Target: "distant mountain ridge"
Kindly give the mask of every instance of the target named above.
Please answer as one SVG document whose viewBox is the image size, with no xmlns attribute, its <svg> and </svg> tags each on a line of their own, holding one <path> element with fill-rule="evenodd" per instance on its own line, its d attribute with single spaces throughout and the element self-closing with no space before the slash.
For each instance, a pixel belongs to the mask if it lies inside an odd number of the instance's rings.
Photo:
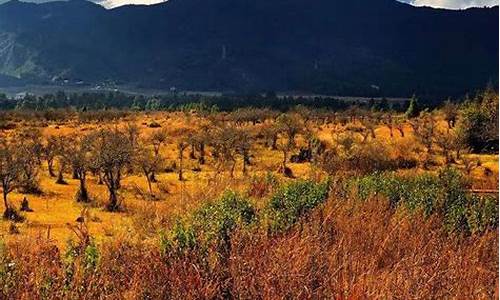
<svg viewBox="0 0 500 300">
<path fill-rule="evenodd" d="M 110 10 L 83 0 L 34 4 L 14 0 L 0 6 L 0 85 L 13 78 L 26 82 L 49 84 L 63 80 L 93 83 L 108 81 L 158 88 L 176 87 L 183 90 L 242 91 L 302 91 L 343 95 L 370 95 L 405 96 L 415 93 L 442 96 L 460 95 L 485 86 L 489 82 L 498 82 L 498 8 L 479 8 L 457 11 L 415 7 L 392 0 L 176 0 L 150 6 L 124 6 Z"/>
</svg>

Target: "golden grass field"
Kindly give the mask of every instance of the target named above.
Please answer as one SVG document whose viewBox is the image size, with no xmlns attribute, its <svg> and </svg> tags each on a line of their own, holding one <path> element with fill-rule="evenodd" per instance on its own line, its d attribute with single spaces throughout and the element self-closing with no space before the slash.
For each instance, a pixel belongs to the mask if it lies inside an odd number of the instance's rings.
<svg viewBox="0 0 500 300">
<path fill-rule="evenodd" d="M 154 201 L 146 200 L 134 193 L 137 188 L 144 191 L 148 188 L 144 176 L 137 174 L 130 175 L 124 178 L 121 196 L 125 208 L 125 212 L 108 212 L 99 205 L 107 201 L 107 191 L 104 185 L 98 185 L 95 177 L 89 177 L 88 188 L 92 197 L 97 202 L 93 205 L 81 204 L 73 200 L 78 187 L 78 180 L 72 179 L 70 174 L 65 174 L 68 185 L 55 184 L 55 178 L 48 176 L 47 167 L 43 164 L 40 172 L 42 195 L 26 195 L 34 212 L 26 213 L 26 221 L 17 226 L 21 234 L 9 235 L 10 221 L 0 221 L 2 237 L 8 241 L 29 238 L 50 238 L 63 248 L 67 240 L 75 237 L 68 224 L 77 225 L 75 221 L 86 207 L 89 232 L 99 242 L 122 236 L 144 240 L 156 237 L 155 231 L 141 219 L 146 214 L 167 227 L 175 218 L 180 217 L 198 207 L 205 200 L 216 197 L 224 190 L 230 188 L 242 191 L 248 189 L 251 176 L 274 172 L 285 180 L 277 171 L 281 160 L 281 152 L 270 150 L 262 145 L 255 144 L 252 151 L 253 157 L 249 173 L 245 176 L 240 173 L 238 165 L 234 178 L 230 178 L 226 173 L 216 175 L 214 167 L 210 162 L 202 167 L 200 172 L 190 171 L 197 163 L 186 156 L 185 181 L 179 181 L 175 172 L 158 174 L 158 183 L 153 185 L 160 198 Z M 201 117 L 179 113 L 157 112 L 159 113 L 139 113 L 109 124 L 81 123 L 75 120 L 62 123 L 50 123 L 41 129 L 44 136 L 55 135 L 67 135 L 73 133 L 84 132 L 105 127 L 121 127 L 131 123 L 136 124 L 141 130 L 141 136 L 149 136 L 156 130 L 167 130 L 170 134 L 179 128 L 195 127 L 206 121 Z M 474 185 L 480 189 L 499 189 L 494 186 L 498 178 L 498 155 L 468 155 L 480 160 L 483 168 L 478 168 L 473 171 Z M 411 126 L 405 125 L 406 136 L 402 137 L 395 133 L 392 138 L 388 127 L 379 124 L 376 129 L 376 140 L 389 146 L 394 152 L 407 150 L 415 144 Z M 289 166 L 296 178 L 309 178 L 315 172 L 310 163 L 295 164 L 290 162 Z M 328 144 L 332 143 L 332 131 L 339 130 L 335 125 L 321 125 L 314 129 L 318 137 Z M 163 156 L 169 161 L 176 161 L 177 154 L 175 144 L 176 137 L 170 135 L 168 144 L 162 149 Z M 10 201 L 18 208 L 24 195 L 15 192 L 8 196 Z M 150 128 L 146 126 L 153 121 L 159 123 L 162 128 Z M 484 168 L 491 170 L 494 174 L 485 179 Z M 168 193 L 159 191 L 158 185 L 168 188 Z M 439 126 L 446 128 L 446 122 L 440 121 Z M 401 172 L 420 172 L 416 169 Z M 437 159 L 443 162 L 439 154 Z"/>
</svg>

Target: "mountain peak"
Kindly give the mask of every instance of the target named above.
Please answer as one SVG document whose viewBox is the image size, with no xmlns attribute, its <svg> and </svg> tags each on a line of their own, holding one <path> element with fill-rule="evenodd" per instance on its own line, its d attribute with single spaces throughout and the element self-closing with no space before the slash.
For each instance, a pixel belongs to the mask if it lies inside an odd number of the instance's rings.
<svg viewBox="0 0 500 300">
<path fill-rule="evenodd" d="M 125 6 L 110 11 L 85 0 L 46 3 L 42 5 L 28 4 L 15 0 L 0 6 L 0 74 L 37 83 L 50 83 L 52 78 L 65 78 L 95 83 L 109 80 L 157 88 L 174 87 L 187 90 L 237 91 L 288 90 L 345 95 L 384 96 L 408 96 L 416 92 L 443 97 L 459 95 L 483 87 L 489 80 L 498 81 L 498 9 L 479 9 L 456 12 L 419 8 L 391 0 L 342 0 L 170 0 L 162 5 L 144 6 Z M 5 9 L 17 5 L 19 9 Z"/>
</svg>

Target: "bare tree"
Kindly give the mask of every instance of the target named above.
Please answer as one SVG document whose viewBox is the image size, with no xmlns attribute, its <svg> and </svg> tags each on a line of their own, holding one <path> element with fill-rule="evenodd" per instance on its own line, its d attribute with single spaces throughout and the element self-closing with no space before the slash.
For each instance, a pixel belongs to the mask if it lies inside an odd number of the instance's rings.
<svg viewBox="0 0 500 300">
<path fill-rule="evenodd" d="M 238 132 L 237 128 L 226 126 L 221 127 L 213 131 L 212 136 L 211 145 L 213 149 L 212 151 L 212 155 L 217 162 L 217 168 L 218 172 L 224 169 L 229 168 L 230 176 L 233 177 L 236 163 Z"/>
<path fill-rule="evenodd" d="M 59 184 L 68 184 L 64 179 L 64 172 L 66 171 L 68 164 L 70 152 L 69 151 L 70 145 L 74 142 L 67 136 L 58 136 L 55 141 L 56 147 L 55 151 L 56 153 L 56 157 L 58 164 L 58 171 L 56 183 Z"/>
<path fill-rule="evenodd" d="M 161 162 L 161 147 L 167 143 L 168 137 L 167 133 L 164 129 L 160 129 L 160 130 L 155 131 L 151 136 L 149 140 L 153 148 L 153 155 L 154 157 L 152 159 L 157 162 Z M 155 175 L 159 169 L 160 168 L 149 168 L 151 172 L 149 175 L 150 177 L 150 181 L 153 182 L 157 182 L 156 177 Z M 141 158 L 145 159 L 148 157 L 143 157 Z M 146 163 L 146 161 L 143 162 Z M 140 151 L 143 152 L 145 151 Z"/>
<path fill-rule="evenodd" d="M 426 148 L 427 153 L 432 153 L 432 147 L 434 139 L 436 127 L 436 123 L 434 117 L 429 113 L 422 113 L 420 117 L 412 120 L 411 124 L 414 131 L 414 135 L 419 142 Z"/>
<path fill-rule="evenodd" d="M 42 151 L 43 147 L 42 138 L 40 131 L 32 129 L 26 129 L 16 134 L 17 146 L 17 150 L 19 153 L 19 158 L 21 161 L 20 165 L 21 169 L 21 180 L 20 187 L 24 193 L 41 193 L 39 181 L 39 173 L 42 157 Z"/>
<path fill-rule="evenodd" d="M 54 172 L 54 161 L 56 157 L 57 153 L 57 139 L 55 136 L 51 135 L 52 136 L 47 137 L 45 144 L 43 146 L 42 151 L 44 159 L 47 161 L 47 165 L 48 171 L 50 177 L 54 177 L 56 176 Z"/>
<path fill-rule="evenodd" d="M 282 114 L 277 118 L 275 126 L 282 137 L 278 146 L 278 148 L 282 151 L 283 155 L 282 168 L 284 173 L 289 173 L 289 169 L 287 166 L 288 154 L 295 149 L 296 145 L 295 137 L 301 132 L 303 127 L 300 119 L 297 115 L 293 114 Z"/>
<path fill-rule="evenodd" d="M 183 171 L 184 155 L 184 151 L 188 148 L 190 144 L 189 142 L 193 133 L 192 131 L 186 128 L 181 128 L 177 130 L 172 134 L 176 137 L 176 144 L 178 155 L 178 178 L 179 182 L 184 180 Z"/>
<path fill-rule="evenodd" d="M 2 186 L 3 199 L 5 210 L 3 216 L 6 219 L 17 219 L 17 214 L 15 210 L 8 201 L 8 194 L 14 190 L 19 184 L 21 179 L 21 160 L 19 160 L 17 150 L 17 145 L 9 142 L 4 138 L 0 138 L 0 179 Z"/>
<path fill-rule="evenodd" d="M 368 118 L 365 118 L 361 120 L 361 122 L 366 132 L 366 136 L 364 137 L 364 141 L 366 141 L 369 135 L 372 139 L 374 139 L 376 138 L 375 129 L 376 129 L 376 125 L 374 121 L 372 119 Z"/>
<path fill-rule="evenodd" d="M 457 104 L 453 103 L 449 100 L 447 100 L 444 104 L 442 108 L 442 111 L 444 115 L 444 119 L 446 120 L 448 125 L 448 129 L 450 129 L 454 128 L 458 117 L 459 111 L 459 107 Z"/>
<path fill-rule="evenodd" d="M 436 130 L 435 132 L 434 139 L 435 144 L 439 147 L 442 154 L 445 158 L 446 165 L 453 162 L 453 158 L 451 154 L 451 152 L 453 144 L 452 137 L 449 131 Z"/>
<path fill-rule="evenodd" d="M 135 156 L 135 161 L 137 166 L 144 175 L 147 182 L 150 195 L 153 195 L 152 182 L 156 182 L 156 178 L 155 178 L 154 174 L 160 170 L 163 164 L 163 159 L 160 153 L 153 149 L 146 147 L 147 143 L 143 143 L 143 146 L 138 148 L 138 150 Z"/>
<path fill-rule="evenodd" d="M 261 128 L 260 130 L 260 134 L 264 140 L 266 146 L 270 148 L 272 150 L 277 150 L 278 130 L 277 126 L 274 126 L 269 124 L 264 124 Z"/>
<path fill-rule="evenodd" d="M 386 114 L 383 120 L 384 120 L 384 123 L 388 128 L 390 132 L 390 137 L 393 138 L 394 136 L 394 122 L 393 117 L 391 113 L 387 113 L 389 114 Z"/>
<path fill-rule="evenodd" d="M 96 133 L 92 148 L 92 152 L 94 168 L 98 168 L 102 173 L 102 178 L 109 192 L 109 201 L 106 208 L 110 211 L 117 211 L 120 207 L 118 196 L 118 192 L 121 186 L 121 181 L 124 169 L 131 161 L 133 157 L 133 147 L 125 132 L 122 132 L 117 129 L 105 129 Z"/>
<path fill-rule="evenodd" d="M 81 137 L 73 136 L 69 138 L 74 142 L 68 145 L 67 151 L 67 155 L 64 156 L 64 158 L 67 162 L 77 174 L 78 179 L 80 184 L 79 189 L 76 194 L 75 198 L 77 202 L 89 202 L 90 200 L 87 189 L 86 184 L 86 179 L 87 173 L 90 169 L 91 161 L 91 151 L 95 136 L 94 134 L 90 134 Z"/>
<path fill-rule="evenodd" d="M 242 172 L 245 176 L 247 172 L 247 166 L 251 163 L 250 160 L 250 154 L 252 142 L 252 139 L 250 134 L 248 130 L 242 129 L 238 129 L 236 135 L 236 139 L 235 143 L 236 151 L 242 158 Z"/>
<path fill-rule="evenodd" d="M 402 138 L 405 137 L 405 133 L 404 128 L 405 124 L 405 120 L 401 118 L 398 118 L 394 120 L 394 125 L 396 129 L 397 129 L 400 134 L 400 135 Z"/>
</svg>

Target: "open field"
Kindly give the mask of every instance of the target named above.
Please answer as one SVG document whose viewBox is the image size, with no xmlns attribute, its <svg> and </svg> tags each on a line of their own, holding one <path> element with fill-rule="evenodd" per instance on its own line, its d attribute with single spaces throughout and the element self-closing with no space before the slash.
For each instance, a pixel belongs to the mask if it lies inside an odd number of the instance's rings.
<svg viewBox="0 0 500 300">
<path fill-rule="evenodd" d="M 266 109 L 242 109 L 231 112 L 138 112 L 78 113 L 53 120 L 12 114 L 7 116 L 1 129 L 3 180 L 12 161 L 24 161 L 5 196 L 7 206 L 1 225 L 0 271 L 1 295 L 7 298 L 149 299 L 170 298 L 263 298 L 347 298 L 473 298 L 490 299 L 498 296 L 498 154 L 473 154 L 469 147 L 456 141 L 456 134 L 464 125 L 461 119 L 449 126 L 449 113 L 444 109 L 415 116 L 365 111 L 321 112 L 301 107 L 284 114 Z"/>
</svg>

